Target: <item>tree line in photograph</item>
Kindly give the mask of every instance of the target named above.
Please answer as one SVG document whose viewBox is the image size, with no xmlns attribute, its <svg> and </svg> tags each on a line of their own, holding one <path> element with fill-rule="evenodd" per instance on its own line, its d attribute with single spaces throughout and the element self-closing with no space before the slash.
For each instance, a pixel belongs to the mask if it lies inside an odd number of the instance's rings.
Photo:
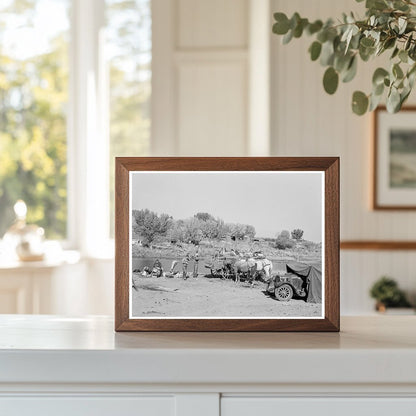
<svg viewBox="0 0 416 416">
<path fill-rule="evenodd" d="M 255 227 L 249 224 L 229 223 L 225 223 L 222 219 L 214 217 L 208 213 L 200 212 L 189 218 L 176 220 L 171 216 L 167 214 L 158 214 L 148 209 L 133 210 L 132 214 L 133 218 L 133 232 L 146 246 L 156 241 L 168 241 L 174 243 L 178 242 L 199 244 L 203 240 L 220 240 L 228 237 L 234 240 L 255 239 L 256 235 Z M 274 246 L 280 249 L 293 248 L 296 244 L 296 242 L 302 240 L 304 232 L 300 229 L 295 229 L 290 233 L 286 229 L 279 233 L 276 239 L 264 239 L 268 241 L 272 240 Z"/>
</svg>

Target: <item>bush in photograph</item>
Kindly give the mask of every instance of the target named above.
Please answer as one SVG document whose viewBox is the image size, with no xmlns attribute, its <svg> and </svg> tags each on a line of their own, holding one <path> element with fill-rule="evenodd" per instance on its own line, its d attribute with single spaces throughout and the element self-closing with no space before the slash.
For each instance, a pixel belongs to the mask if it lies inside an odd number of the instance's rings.
<svg viewBox="0 0 416 416">
<path fill-rule="evenodd" d="M 142 210 L 133 210 L 133 216 L 135 223 L 133 226 L 133 230 L 142 240 L 145 244 L 149 244 L 153 242 L 156 236 L 162 236 L 166 235 L 169 229 L 172 225 L 172 219 L 168 214 L 163 214 L 159 215 L 147 209 Z"/>
<path fill-rule="evenodd" d="M 174 242 L 182 242 L 198 244 L 204 239 L 211 240 L 220 240 L 228 236 L 235 240 L 254 239 L 256 232 L 253 226 L 245 224 L 226 224 L 219 218 L 215 218 L 210 214 L 201 212 L 188 219 L 180 220 L 175 220 L 167 214 L 158 214 L 147 209 L 141 210 L 133 210 L 133 216 L 134 220 L 133 229 L 135 236 L 145 244 L 150 244 L 156 241 L 161 242 L 165 241 Z"/>
<path fill-rule="evenodd" d="M 185 226 L 183 221 L 175 221 L 171 227 L 167 232 L 167 237 L 168 241 L 173 242 L 171 243 L 184 242 L 185 241 L 185 237 L 186 231 Z"/>
<path fill-rule="evenodd" d="M 194 217 L 198 219 L 205 222 L 210 221 L 215 221 L 215 219 L 211 214 L 207 213 L 200 212 L 194 215 Z"/>
<path fill-rule="evenodd" d="M 289 248 L 289 249 L 294 247 L 296 243 L 292 240 L 291 240 L 289 231 L 285 230 L 283 230 L 278 236 L 276 239 L 276 243 L 275 244 L 276 248 L 284 250 Z"/>
<path fill-rule="evenodd" d="M 200 227 L 201 223 L 202 222 L 195 217 L 193 217 L 184 221 L 184 241 L 187 242 L 191 242 L 195 244 L 199 244 L 199 242 L 203 239 L 204 235 Z"/>
<path fill-rule="evenodd" d="M 226 224 L 226 235 L 229 235 L 232 239 L 239 240 L 243 240 L 244 238 L 248 238 L 253 239 L 255 236 L 256 232 L 254 227 L 250 225 L 235 223 L 237 224 Z"/>
<path fill-rule="evenodd" d="M 209 220 L 200 221 L 200 228 L 203 234 L 203 237 L 207 239 L 213 239 L 217 240 L 222 238 L 226 235 L 226 231 L 225 226 L 223 221 L 219 219 L 214 219 L 212 216 Z"/>
<path fill-rule="evenodd" d="M 299 229 L 294 229 L 291 233 L 292 239 L 300 241 L 302 239 L 304 232 L 303 230 Z"/>
</svg>

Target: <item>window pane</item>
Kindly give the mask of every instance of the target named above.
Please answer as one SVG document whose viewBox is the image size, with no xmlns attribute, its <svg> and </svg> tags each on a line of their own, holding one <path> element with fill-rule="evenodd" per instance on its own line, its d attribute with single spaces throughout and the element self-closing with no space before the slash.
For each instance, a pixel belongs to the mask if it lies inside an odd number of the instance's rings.
<svg viewBox="0 0 416 416">
<path fill-rule="evenodd" d="M 17 199 L 22 199 L 28 204 L 28 221 L 44 227 L 48 238 L 66 238 L 67 199 L 66 184 L 66 112 L 68 89 L 69 0 L 2 0 L 0 6 L 0 238 L 14 219 L 13 206 Z"/>
<path fill-rule="evenodd" d="M 114 233 L 114 156 L 144 156 L 149 154 L 150 132 L 151 64 L 151 0 L 106 0 L 107 36 L 107 54 L 109 66 L 110 90 L 109 94 L 110 98 L 110 220 L 111 237 Z"/>
</svg>

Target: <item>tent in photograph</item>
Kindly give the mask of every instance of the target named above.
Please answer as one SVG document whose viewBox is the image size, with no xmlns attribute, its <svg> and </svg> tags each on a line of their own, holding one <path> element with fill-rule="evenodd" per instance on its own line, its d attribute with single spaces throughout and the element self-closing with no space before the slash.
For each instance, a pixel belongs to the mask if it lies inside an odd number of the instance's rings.
<svg viewBox="0 0 416 416">
<path fill-rule="evenodd" d="M 304 279 L 306 278 L 307 280 L 308 293 L 306 301 L 312 303 L 322 303 L 322 272 L 320 266 L 308 265 L 297 262 L 291 262 L 286 264 L 286 268 L 288 273 L 292 273 Z"/>
</svg>

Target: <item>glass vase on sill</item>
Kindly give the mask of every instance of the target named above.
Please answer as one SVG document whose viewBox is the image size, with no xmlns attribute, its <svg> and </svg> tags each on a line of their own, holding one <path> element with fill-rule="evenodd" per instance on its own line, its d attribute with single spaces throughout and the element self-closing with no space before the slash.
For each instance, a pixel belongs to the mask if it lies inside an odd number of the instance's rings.
<svg viewBox="0 0 416 416">
<path fill-rule="evenodd" d="M 34 224 L 26 224 L 27 207 L 24 201 L 18 200 L 14 206 L 14 210 L 16 217 L 16 219 L 12 226 L 8 229 L 3 238 L 3 243 L 8 252 L 22 261 L 40 261 L 44 259 L 44 229 Z"/>
</svg>

